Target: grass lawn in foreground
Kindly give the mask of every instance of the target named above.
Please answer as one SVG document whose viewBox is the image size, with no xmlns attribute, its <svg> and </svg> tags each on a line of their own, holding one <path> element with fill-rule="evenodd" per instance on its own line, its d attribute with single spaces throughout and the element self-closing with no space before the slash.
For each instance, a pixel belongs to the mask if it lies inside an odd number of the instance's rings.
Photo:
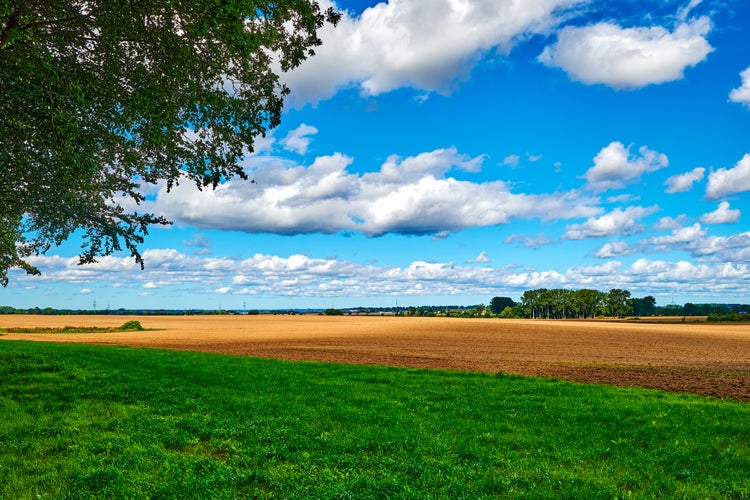
<svg viewBox="0 0 750 500">
<path fill-rule="evenodd" d="M 625 497 L 750 498 L 750 405 L 692 396 L 499 375 L 310 363 L 298 363 L 198 353 L 111 347 L 2 341 L 0 353 L 0 498 L 420 498 L 604 498 Z"/>
</svg>

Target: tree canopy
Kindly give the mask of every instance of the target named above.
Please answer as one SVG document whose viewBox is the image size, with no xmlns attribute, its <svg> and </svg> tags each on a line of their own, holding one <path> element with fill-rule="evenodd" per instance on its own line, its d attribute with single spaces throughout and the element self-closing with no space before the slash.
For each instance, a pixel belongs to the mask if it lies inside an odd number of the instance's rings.
<svg viewBox="0 0 750 500">
<path fill-rule="evenodd" d="M 137 211 L 147 184 L 165 183 L 168 189 L 182 181 L 194 182 L 199 188 L 214 187 L 231 176 L 247 177 L 236 161 L 252 149 L 254 139 L 279 124 L 287 88 L 280 83 L 278 73 L 299 65 L 321 42 L 316 34 L 326 21 L 336 23 L 340 15 L 331 9 L 324 12 L 314 0 L 0 0 L 0 258 L 0 284 L 7 285 L 9 268 L 20 267 L 31 273 L 39 272 L 25 260 L 63 242 L 76 230 L 83 235 L 80 263 L 96 262 L 96 257 L 125 249 L 143 266 L 138 247 L 152 224 L 168 224 L 161 216 Z"/>
</svg>

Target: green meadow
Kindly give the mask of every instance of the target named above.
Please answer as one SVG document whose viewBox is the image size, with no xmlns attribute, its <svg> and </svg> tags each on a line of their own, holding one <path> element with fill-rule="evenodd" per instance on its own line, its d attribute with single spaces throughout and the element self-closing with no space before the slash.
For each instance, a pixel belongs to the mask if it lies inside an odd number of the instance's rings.
<svg viewBox="0 0 750 500">
<path fill-rule="evenodd" d="M 750 404 L 693 396 L 502 375 L 313 363 L 298 363 L 198 353 L 111 347 L 2 341 L 0 353 L 0 499 L 93 498 L 435 498 L 750 498 Z"/>
</svg>

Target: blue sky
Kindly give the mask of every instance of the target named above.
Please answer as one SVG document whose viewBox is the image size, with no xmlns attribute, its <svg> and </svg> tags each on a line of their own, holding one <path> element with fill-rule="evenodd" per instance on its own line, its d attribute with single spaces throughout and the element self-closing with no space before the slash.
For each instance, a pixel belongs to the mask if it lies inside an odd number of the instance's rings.
<svg viewBox="0 0 750 500">
<path fill-rule="evenodd" d="M 160 185 L 153 188 L 145 208 L 173 219 L 173 227 L 153 229 L 143 249 L 145 271 L 124 255 L 102 258 L 97 265 L 77 266 L 75 240 L 32 260 L 44 274 L 34 277 L 13 271 L 10 285 L 0 291 L 0 304 L 18 307 L 124 308 L 285 308 L 487 303 L 495 295 L 519 298 L 524 290 L 535 288 L 626 288 L 638 297 L 653 295 L 659 304 L 691 302 L 750 302 L 750 11 L 745 0 L 623 1 L 398 0 L 387 3 L 342 0 L 335 5 L 347 12 L 337 28 L 326 27 L 316 56 L 282 78 L 292 90 L 281 126 L 259 141 L 242 163 L 255 184 L 232 179 L 213 192 L 200 192 L 185 183 L 168 195 Z"/>
</svg>

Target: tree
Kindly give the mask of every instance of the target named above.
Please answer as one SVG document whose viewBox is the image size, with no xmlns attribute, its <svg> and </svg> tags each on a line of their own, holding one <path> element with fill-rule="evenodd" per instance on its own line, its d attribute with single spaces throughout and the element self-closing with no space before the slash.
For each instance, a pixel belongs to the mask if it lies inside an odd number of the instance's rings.
<svg viewBox="0 0 750 500">
<path fill-rule="evenodd" d="M 491 299 L 489 307 L 493 314 L 498 315 L 502 313 L 506 308 L 513 308 L 516 304 L 511 298 L 507 297 L 498 297 L 496 296 Z"/>
<path fill-rule="evenodd" d="M 321 42 L 316 34 L 326 21 L 336 23 L 340 15 L 330 9 L 322 12 L 316 0 L 137 0 L 47 0 L 43 1 L 7 0 L 0 2 L 0 167 L 0 283 L 7 285 L 9 268 L 20 267 L 30 274 L 39 272 L 25 260 L 63 242 L 77 229 L 84 239 L 79 263 L 87 263 L 124 248 L 143 266 L 138 249 L 151 224 L 168 224 L 162 216 L 139 212 L 137 205 L 145 199 L 145 185 L 163 182 L 169 190 L 181 181 L 193 182 L 200 188 L 213 187 L 232 176 L 247 177 L 236 161 L 253 148 L 254 139 L 279 124 L 285 95 L 289 92 L 276 74 L 299 65 Z"/>
<path fill-rule="evenodd" d="M 521 300 L 525 313 L 533 319 L 540 317 L 543 307 L 543 296 L 547 293 L 547 289 L 541 288 L 542 289 L 528 290 L 522 294 Z"/>
<path fill-rule="evenodd" d="M 648 296 L 641 298 L 636 298 L 632 299 L 632 311 L 634 315 L 639 316 L 653 316 L 656 311 L 656 299 L 652 296 Z"/>
<path fill-rule="evenodd" d="M 619 289 L 611 289 L 605 296 L 605 303 L 607 312 L 610 316 L 619 318 L 627 315 L 630 311 L 630 291 Z"/>
<path fill-rule="evenodd" d="M 519 305 L 512 307 L 505 307 L 503 311 L 497 316 L 503 318 L 518 318 L 522 317 L 522 307 L 519 303 Z"/>
<path fill-rule="evenodd" d="M 603 293 L 597 290 L 591 289 L 580 289 L 575 292 L 575 304 L 578 309 L 577 313 L 579 318 L 585 319 L 595 317 L 602 303 Z"/>
</svg>

